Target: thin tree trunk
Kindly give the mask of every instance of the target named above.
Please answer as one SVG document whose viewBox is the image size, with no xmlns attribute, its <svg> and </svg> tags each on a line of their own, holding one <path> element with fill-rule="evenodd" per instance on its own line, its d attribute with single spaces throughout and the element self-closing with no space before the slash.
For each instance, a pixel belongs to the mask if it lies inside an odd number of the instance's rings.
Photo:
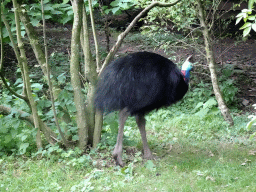
<svg viewBox="0 0 256 192">
<path fill-rule="evenodd" d="M 91 71 L 91 73 L 93 73 L 90 86 L 90 88 L 91 91 L 90 96 L 88 91 L 88 104 L 87 109 L 89 113 L 90 111 L 90 118 L 94 120 L 93 123 L 94 130 L 93 131 L 93 139 L 91 142 L 91 136 L 89 136 L 89 140 L 92 144 L 93 148 L 95 148 L 98 144 L 99 143 L 101 138 L 101 134 L 103 122 L 103 114 L 101 111 L 97 110 L 95 110 L 94 103 L 94 95 L 96 87 L 97 76 L 97 71 L 99 71 L 101 66 L 100 63 L 99 51 L 98 44 L 97 36 L 95 27 L 93 11 L 92 4 L 92 0 L 89 0 L 89 5 L 91 22 L 94 39 L 96 55 L 96 62 L 97 70 L 96 72 L 95 65 L 93 65 L 89 66 Z"/>
<path fill-rule="evenodd" d="M 97 129 L 95 126 L 95 113 L 94 102 L 93 103 L 95 89 L 97 82 L 97 78 L 96 65 L 92 57 L 91 51 L 90 48 L 89 34 L 87 22 L 87 16 L 84 7 L 83 12 L 83 36 L 82 34 L 83 40 L 81 42 L 83 50 L 85 62 L 85 76 L 88 81 L 89 81 L 88 88 L 87 101 L 86 112 L 86 116 L 88 132 L 88 143 L 92 145 L 93 145 L 94 141 L 94 132 L 95 128 Z M 97 121 L 101 118 L 99 117 L 100 118 L 96 118 L 96 121 Z M 98 125 L 101 124 L 96 122 L 96 124 Z M 93 23 L 93 19 L 91 19 L 92 21 Z M 97 40 L 95 43 L 97 44 Z M 93 24 L 92 27 L 94 26 Z M 99 57 L 98 60 L 99 62 Z"/>
<path fill-rule="evenodd" d="M 72 4 L 74 15 L 73 28 L 72 32 L 71 45 L 71 57 L 70 66 L 71 78 L 71 82 L 74 92 L 74 100 L 77 112 L 76 118 L 77 122 L 78 131 L 79 139 L 79 143 L 78 145 L 81 150 L 84 150 L 87 144 L 88 140 L 88 134 L 85 116 L 86 116 L 85 111 L 85 107 L 84 96 L 81 90 L 82 90 L 79 71 L 80 67 L 80 58 L 79 54 L 80 48 L 80 35 L 82 23 L 82 19 L 83 1 L 81 0 L 74 0 Z"/>
<path fill-rule="evenodd" d="M 92 30 L 93 34 L 95 47 L 96 61 L 97 70 L 101 69 L 100 68 L 100 64 L 99 49 L 97 37 L 95 26 L 94 17 L 92 5 L 92 0 L 88 0 L 89 5 L 90 15 Z"/>
<path fill-rule="evenodd" d="M 221 92 L 219 87 L 218 82 L 215 66 L 216 66 L 216 63 L 213 52 L 212 41 L 209 32 L 209 30 L 206 24 L 205 19 L 203 6 L 201 0 L 197 0 L 198 6 L 199 15 L 200 23 L 203 29 L 203 34 L 204 38 L 205 46 L 207 61 L 211 75 L 212 84 L 216 99 L 217 99 L 218 105 L 223 116 L 226 121 L 231 125 L 235 124 L 234 123 L 233 120 L 225 103 Z"/>
<path fill-rule="evenodd" d="M 18 62 L 18 66 L 20 67 L 23 80 L 24 83 L 25 81 L 24 76 L 24 72 L 22 64 L 20 59 L 20 55 L 16 44 L 13 37 L 11 30 L 11 28 L 6 19 L 4 14 L 2 14 L 1 17 L 3 21 L 8 32 L 9 37 L 13 46 L 13 49 Z M 26 88 L 27 87 L 23 86 L 23 92 L 22 94 L 26 95 L 24 96 L 22 95 L 18 96 L 14 93 L 12 91 L 10 92 L 16 95 L 18 97 L 24 100 L 25 100 L 25 102 L 29 105 L 30 105 L 26 94 Z"/>
<path fill-rule="evenodd" d="M 21 39 L 21 33 L 20 20 L 19 16 L 20 10 L 16 0 L 13 0 L 13 2 L 15 17 L 16 29 L 18 46 L 20 50 L 21 55 L 20 55 L 23 67 L 24 73 L 24 77 L 25 81 L 24 83 L 26 87 L 27 94 L 32 111 L 34 122 L 35 128 L 38 130 L 36 138 L 37 147 L 38 149 L 42 148 L 42 143 L 40 134 L 39 121 L 39 116 L 38 116 L 36 104 L 33 98 L 32 93 L 30 80 L 28 67 L 27 64 L 27 60 L 24 48 L 24 45 Z"/>
<path fill-rule="evenodd" d="M 100 110 L 96 109 L 95 118 L 95 126 L 93 138 L 93 148 L 97 147 L 98 143 L 99 143 L 101 138 L 101 134 L 103 123 L 103 114 Z"/>
<path fill-rule="evenodd" d="M 45 59 L 46 63 L 45 63 L 47 75 L 47 77 L 49 88 L 50 95 L 52 106 L 52 108 L 54 116 L 55 123 L 62 140 L 65 147 L 69 148 L 70 145 L 69 144 L 65 137 L 65 136 L 60 127 L 57 116 L 55 105 L 55 101 L 53 93 L 53 87 L 50 75 L 50 67 L 48 61 L 48 51 L 47 46 L 46 31 L 46 27 L 44 13 L 44 7 L 43 0 L 41 0 L 42 15 L 43 25 L 43 33 L 44 39 L 45 55 Z"/>
<path fill-rule="evenodd" d="M 47 77 L 47 71 L 45 63 L 46 63 L 45 55 L 39 42 L 38 36 L 35 30 L 30 21 L 25 9 L 21 8 L 22 10 L 20 13 L 20 17 L 21 21 L 25 27 L 25 29 L 29 39 L 31 45 L 34 53 L 39 64 L 45 77 Z M 58 87 L 58 83 L 53 81 L 53 90 L 54 98 L 57 98 L 59 93 L 62 90 Z"/>
</svg>

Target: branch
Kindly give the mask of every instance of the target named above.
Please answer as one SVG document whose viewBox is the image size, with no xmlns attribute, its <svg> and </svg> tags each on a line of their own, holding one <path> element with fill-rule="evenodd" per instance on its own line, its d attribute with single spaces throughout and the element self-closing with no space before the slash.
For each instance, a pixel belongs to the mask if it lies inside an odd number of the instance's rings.
<svg viewBox="0 0 256 192">
<path fill-rule="evenodd" d="M 96 58 L 96 62 L 97 70 L 101 69 L 100 68 L 100 63 L 99 50 L 99 46 L 96 32 L 95 28 L 95 24 L 94 17 L 93 13 L 92 0 L 88 0 L 89 6 L 90 15 L 91 23 L 92 30 L 94 39 L 95 47 Z"/>
<path fill-rule="evenodd" d="M 45 62 L 46 68 L 47 76 L 49 88 L 50 95 L 54 117 L 55 122 L 60 135 L 63 141 L 63 143 L 68 149 L 69 145 L 68 142 L 65 137 L 65 136 L 60 127 L 57 116 L 55 105 L 55 101 L 53 93 L 53 88 L 51 79 L 50 74 L 50 67 L 48 61 L 48 54 L 46 34 L 46 26 L 45 22 L 44 7 L 43 0 L 41 0 L 42 15 L 43 25 L 43 36 L 44 40 L 45 54 L 45 58 L 46 64 Z"/>
<path fill-rule="evenodd" d="M 4 76 L 3 76 L 2 72 L 0 72 L 0 76 L 2 80 L 2 81 L 8 90 L 14 95 L 19 98 L 24 100 L 28 105 L 30 105 L 29 102 L 28 98 L 22 95 L 17 94 L 16 92 L 11 89 L 11 88 L 7 83 Z"/>
<path fill-rule="evenodd" d="M 169 7 L 173 6 L 182 0 L 176 0 L 176 1 L 172 3 L 168 3 L 154 2 L 152 3 L 138 14 L 133 20 L 123 33 L 121 33 L 118 37 L 118 39 L 116 43 L 112 48 L 108 54 L 99 72 L 99 74 L 101 74 L 103 70 L 108 64 L 112 59 L 120 46 L 121 45 L 124 38 L 125 38 L 132 28 L 140 18 L 146 14 L 153 8 L 157 6 L 160 7 Z"/>
</svg>

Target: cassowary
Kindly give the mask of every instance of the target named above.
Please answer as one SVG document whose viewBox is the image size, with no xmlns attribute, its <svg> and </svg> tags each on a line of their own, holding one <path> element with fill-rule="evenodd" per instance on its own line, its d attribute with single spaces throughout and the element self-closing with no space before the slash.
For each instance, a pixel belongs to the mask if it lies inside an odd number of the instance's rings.
<svg viewBox="0 0 256 192">
<path fill-rule="evenodd" d="M 119 128 L 116 145 L 113 154 L 115 160 L 117 165 L 123 166 L 122 157 L 122 144 L 125 120 L 126 121 L 129 115 L 134 115 L 141 134 L 143 144 L 144 158 L 151 159 L 152 155 L 147 142 L 145 127 L 145 120 L 144 115 L 152 110 L 171 105 L 172 104 L 183 98 L 188 89 L 189 74 L 192 67 L 191 63 L 189 61 L 190 56 L 183 65 L 181 72 L 173 62 L 162 56 L 154 53 L 146 52 L 136 52 L 116 60 L 109 64 L 102 73 L 99 78 L 95 95 L 95 107 L 105 112 L 110 112 L 119 110 Z"/>
</svg>

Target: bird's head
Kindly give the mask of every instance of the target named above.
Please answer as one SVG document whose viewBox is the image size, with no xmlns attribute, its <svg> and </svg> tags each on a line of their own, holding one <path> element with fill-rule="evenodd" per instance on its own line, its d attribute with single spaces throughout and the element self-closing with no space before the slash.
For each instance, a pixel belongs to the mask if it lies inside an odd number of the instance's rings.
<svg viewBox="0 0 256 192">
<path fill-rule="evenodd" d="M 181 71 L 183 73 L 185 81 L 188 82 L 190 77 L 190 72 L 193 68 L 193 66 L 191 62 L 190 62 L 192 58 L 192 55 L 190 55 L 185 61 L 182 66 Z"/>
</svg>

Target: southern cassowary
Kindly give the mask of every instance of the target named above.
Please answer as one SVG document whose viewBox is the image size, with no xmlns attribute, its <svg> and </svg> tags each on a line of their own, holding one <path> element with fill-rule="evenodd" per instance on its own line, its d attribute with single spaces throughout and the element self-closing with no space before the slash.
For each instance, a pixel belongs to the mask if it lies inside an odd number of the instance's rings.
<svg viewBox="0 0 256 192">
<path fill-rule="evenodd" d="M 99 78 L 99 79 L 95 95 L 95 107 L 105 112 L 110 112 L 119 110 L 119 128 L 116 145 L 113 154 L 115 160 L 117 165 L 123 166 L 122 157 L 122 145 L 124 125 L 129 115 L 134 115 L 141 134 L 143 145 L 144 157 L 150 159 L 152 158 L 152 154 L 148 146 L 145 128 L 145 120 L 144 115 L 152 110 L 171 105 L 172 104 L 183 98 L 188 89 L 189 74 L 192 67 L 189 61 L 190 56 L 183 65 L 181 72 L 173 62 L 164 57 L 154 53 L 146 52 L 137 52 L 118 59 L 109 64 L 102 73 Z"/>
</svg>

